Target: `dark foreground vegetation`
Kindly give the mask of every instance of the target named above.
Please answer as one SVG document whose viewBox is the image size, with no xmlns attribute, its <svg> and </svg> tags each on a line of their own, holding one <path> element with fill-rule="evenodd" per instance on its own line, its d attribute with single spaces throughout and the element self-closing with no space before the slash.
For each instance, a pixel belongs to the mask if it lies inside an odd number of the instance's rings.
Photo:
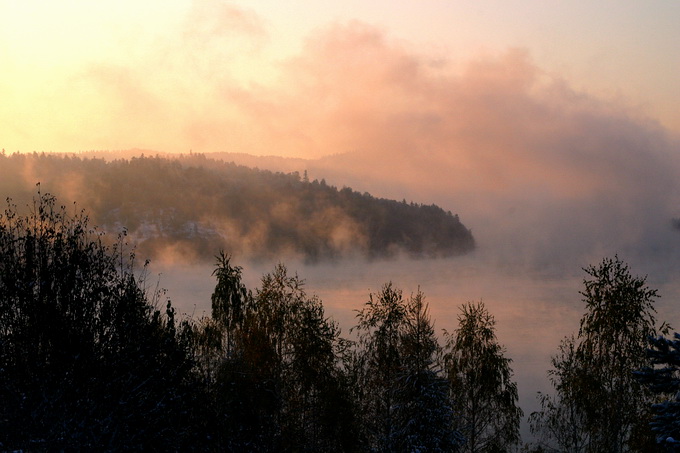
<svg viewBox="0 0 680 453">
<path fill-rule="evenodd" d="M 178 320 L 170 303 L 148 288 L 122 241 L 108 247 L 82 214 L 71 216 L 49 196 L 40 196 L 25 217 L 10 206 L 0 218 L 0 451 L 152 451 L 361 452 L 496 452 L 520 449 L 519 426 L 522 417 L 509 359 L 495 337 L 493 317 L 480 302 L 461 306 L 457 327 L 438 341 L 421 292 L 407 296 L 389 282 L 358 310 L 354 340 L 344 339 L 336 324 L 325 315 L 321 300 L 305 292 L 303 282 L 281 265 L 262 277 L 259 289 L 245 288 L 240 269 L 222 252 L 217 259 L 211 318 Z M 582 294 L 587 308 L 577 335 L 561 344 L 550 374 L 556 392 L 540 396 L 543 410 L 530 416 L 539 443 L 521 447 L 526 451 L 602 452 L 674 450 L 680 418 L 677 397 L 680 342 L 656 337 L 652 303 L 657 294 L 615 257 L 588 269 Z"/>
<path fill-rule="evenodd" d="M 384 258 L 402 253 L 414 257 L 441 257 L 465 254 L 475 248 L 473 236 L 457 217 L 435 205 L 424 205 L 377 198 L 345 188 L 340 189 L 297 173 L 285 174 L 253 169 L 192 154 L 174 158 L 142 157 L 109 161 L 60 155 L 15 153 L 11 155 L 0 154 L 0 193 L 11 194 L 13 199 L 27 202 L 31 199 L 36 183 L 41 182 L 43 188 L 61 199 L 73 200 L 88 211 L 93 222 L 105 231 L 116 233 L 125 227 L 145 256 L 181 255 L 183 259 L 212 260 L 216 249 L 230 250 L 233 254 L 254 257 L 298 256 L 311 261 L 353 256 Z"/>
</svg>

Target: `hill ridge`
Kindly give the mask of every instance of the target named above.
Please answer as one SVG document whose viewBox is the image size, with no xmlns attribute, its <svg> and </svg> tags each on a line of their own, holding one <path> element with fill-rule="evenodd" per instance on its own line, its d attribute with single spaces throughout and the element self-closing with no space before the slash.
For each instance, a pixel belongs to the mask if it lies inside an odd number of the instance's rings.
<svg viewBox="0 0 680 453">
<path fill-rule="evenodd" d="M 124 228 L 145 257 L 178 256 L 190 260 L 212 259 L 220 248 L 237 255 L 260 258 L 284 255 L 297 255 L 312 261 L 357 256 L 371 258 L 388 258 L 402 253 L 414 257 L 444 257 L 466 254 L 475 248 L 474 237 L 457 216 L 437 206 L 374 197 L 370 194 L 329 185 L 322 179 L 311 180 L 297 172 L 284 173 L 251 168 L 193 153 L 170 157 L 144 156 L 107 160 L 97 157 L 32 153 L 0 156 L 0 191 L 20 203 L 28 202 L 35 191 L 35 183 L 40 182 L 43 191 L 53 193 L 61 203 L 76 201 L 105 232 L 118 232 Z"/>
</svg>

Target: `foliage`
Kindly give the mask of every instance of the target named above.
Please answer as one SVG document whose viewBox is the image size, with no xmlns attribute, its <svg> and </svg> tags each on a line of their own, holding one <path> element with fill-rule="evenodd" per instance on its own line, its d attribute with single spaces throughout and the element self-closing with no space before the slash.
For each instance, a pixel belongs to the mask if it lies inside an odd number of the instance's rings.
<svg viewBox="0 0 680 453">
<path fill-rule="evenodd" d="M 404 301 L 401 290 L 394 288 L 390 281 L 378 294 L 370 294 L 369 300 L 358 314 L 358 323 L 355 328 L 358 332 L 361 346 L 360 355 L 361 366 L 358 370 L 360 393 L 359 397 L 364 421 L 363 427 L 369 447 L 375 451 L 452 451 L 461 440 L 460 436 L 453 428 L 453 411 L 447 395 L 445 382 L 436 369 L 435 358 L 440 348 L 420 292 Z"/>
<path fill-rule="evenodd" d="M 179 340 L 172 307 L 168 304 L 165 316 L 149 302 L 141 284 L 133 274 L 132 260 L 126 261 L 119 247 L 110 248 L 102 244 L 101 236 L 89 227 L 87 217 L 80 213 L 70 216 L 64 207 L 58 208 L 54 196 L 39 194 L 27 216 L 20 216 L 11 203 L 0 218 L 0 444 L 2 448 L 36 451 L 81 450 L 168 449 L 188 448 L 193 441 L 191 404 L 198 397 L 192 383 L 191 365 L 184 344 Z"/>
<path fill-rule="evenodd" d="M 212 307 L 212 318 L 225 333 L 227 354 L 232 348 L 232 339 L 230 333 L 237 328 L 242 328 L 246 312 L 248 308 L 247 305 L 252 298 L 242 281 L 242 268 L 239 266 L 234 266 L 230 264 L 231 257 L 221 251 L 217 258 L 217 264 L 216 268 L 213 272 L 213 276 L 217 277 L 217 283 L 214 291 L 211 297 Z"/>
<path fill-rule="evenodd" d="M 353 432 L 354 414 L 345 381 L 337 363 L 340 344 L 338 326 L 326 318 L 320 299 L 306 295 L 303 281 L 296 276 L 289 276 L 284 265 L 278 265 L 272 273 L 263 276 L 261 286 L 253 297 L 241 282 L 241 269 L 230 265 L 228 256 L 220 254 L 216 271 L 218 282 L 213 298 L 213 321 L 204 326 L 219 325 L 219 330 L 229 341 L 216 343 L 223 353 L 211 383 L 218 436 L 217 448 L 233 451 L 252 449 L 259 451 L 345 451 L 351 448 L 355 438 L 347 435 Z M 212 335 L 208 328 L 205 335 Z"/>
<path fill-rule="evenodd" d="M 680 451 L 680 334 L 675 333 L 673 340 L 662 337 L 650 337 L 651 348 L 646 351 L 651 363 L 635 373 L 636 378 L 652 392 L 662 399 L 651 406 L 654 414 L 651 427 L 655 434 L 657 443 L 670 452 Z"/>
<path fill-rule="evenodd" d="M 494 329 L 495 321 L 482 302 L 463 305 L 458 319 L 459 325 L 454 334 L 447 334 L 445 364 L 451 395 L 458 418 L 457 424 L 466 441 L 462 451 L 479 452 L 506 451 L 519 441 L 519 424 L 523 414 L 517 405 L 518 398 L 517 385 L 512 379 L 511 359 L 505 357 L 505 350 L 497 341 Z"/>
<path fill-rule="evenodd" d="M 402 354 L 404 358 L 398 384 L 398 403 L 395 413 L 398 424 L 398 436 L 397 450 L 407 452 L 417 451 L 430 452 L 444 452 L 456 450 L 464 440 L 461 433 L 452 429 L 457 415 L 449 397 L 447 380 L 443 377 L 439 359 L 441 348 L 435 335 L 434 326 L 429 316 L 423 293 L 419 291 L 407 301 L 405 323 L 401 338 Z"/>
<path fill-rule="evenodd" d="M 543 436 L 548 443 L 540 446 L 550 451 L 557 451 L 567 453 L 577 453 L 587 451 L 589 437 L 585 415 L 580 407 L 581 394 L 579 386 L 573 384 L 579 381 L 581 372 L 581 365 L 576 358 L 575 345 L 575 339 L 571 337 L 563 340 L 559 346 L 557 355 L 551 358 L 552 369 L 548 373 L 551 384 L 555 389 L 558 396 L 555 396 L 539 393 L 538 397 L 543 411 L 531 413 L 530 419 L 532 431 Z"/>
<path fill-rule="evenodd" d="M 653 440 L 646 424 L 649 418 L 648 406 L 651 394 L 634 379 L 632 372 L 649 364 L 645 354 L 647 338 L 655 334 L 654 299 L 658 297 L 657 291 L 646 286 L 646 279 L 632 276 L 628 267 L 616 256 L 614 259 L 604 259 L 599 266 L 588 267 L 585 271 L 589 278 L 584 279 L 584 289 L 581 293 L 587 310 L 582 319 L 577 339 L 565 340 L 560 349 L 560 354 L 552 360 L 554 369 L 549 373 L 556 393 L 553 397 L 541 395 L 542 411 L 532 414 L 533 430 L 545 436 L 546 441 L 561 451 L 608 451 L 617 452 L 653 449 Z"/>
</svg>

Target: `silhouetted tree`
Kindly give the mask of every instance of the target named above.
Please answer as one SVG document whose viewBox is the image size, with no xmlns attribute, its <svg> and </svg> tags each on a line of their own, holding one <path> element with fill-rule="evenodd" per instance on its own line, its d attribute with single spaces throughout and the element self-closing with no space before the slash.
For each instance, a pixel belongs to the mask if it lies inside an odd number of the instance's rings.
<svg viewBox="0 0 680 453">
<path fill-rule="evenodd" d="M 448 383 L 442 371 L 439 358 L 441 351 L 424 299 L 423 293 L 419 291 L 406 302 L 406 315 L 401 338 L 401 348 L 404 359 L 398 379 L 398 390 L 395 416 L 397 427 L 397 450 L 404 452 L 424 451 L 431 452 L 448 452 L 456 450 L 464 441 L 463 433 L 454 430 L 456 414 L 448 394 Z"/>
<path fill-rule="evenodd" d="M 196 397 L 186 346 L 180 341 L 172 307 L 168 305 L 165 315 L 151 304 L 141 284 L 133 274 L 132 260 L 126 260 L 119 246 L 109 247 L 103 244 L 101 235 L 89 227 L 87 217 L 81 213 L 70 216 L 64 207 L 58 208 L 54 197 L 39 194 L 26 216 L 21 215 L 11 203 L 0 217 L 0 444 L 2 449 L 40 451 L 81 450 L 177 450 L 200 446 L 200 439 L 194 438 L 193 402 Z"/>
<path fill-rule="evenodd" d="M 281 399 L 281 412 L 277 415 L 282 437 L 282 447 L 287 450 L 303 449 L 309 451 L 341 451 L 353 443 L 353 439 L 346 437 L 353 432 L 353 413 L 348 409 L 349 395 L 339 374 L 336 351 L 339 346 L 339 330 L 336 324 L 326 318 L 321 301 L 315 296 L 308 296 L 304 289 L 304 283 L 297 275 L 290 277 L 284 265 L 278 265 L 273 273 L 265 275 L 255 298 L 253 314 L 257 328 L 265 332 L 275 354 L 275 370 L 277 382 L 277 391 Z"/>
<path fill-rule="evenodd" d="M 635 373 L 637 379 L 653 393 L 662 399 L 651 406 L 654 417 L 650 424 L 652 429 L 656 436 L 657 443 L 668 452 L 680 451 L 680 334 L 675 333 L 673 340 L 659 336 L 650 338 L 651 347 L 646 351 L 651 363 Z"/>
<path fill-rule="evenodd" d="M 355 328 L 358 332 L 360 349 L 359 353 L 358 382 L 364 433 L 371 451 L 390 452 L 425 451 L 450 451 L 461 441 L 460 435 L 453 428 L 453 413 L 446 391 L 445 380 L 439 375 L 435 357 L 440 350 L 421 293 L 405 301 L 400 290 L 394 287 L 390 281 L 378 294 L 369 294 L 369 300 L 358 313 L 358 323 Z"/>
<path fill-rule="evenodd" d="M 634 377 L 633 371 L 650 365 L 645 353 L 648 337 L 656 334 L 653 301 L 658 297 L 657 291 L 648 287 L 645 278 L 632 276 L 627 265 L 616 256 L 614 259 L 604 259 L 599 265 L 585 268 L 588 278 L 584 279 L 584 289 L 581 293 L 587 310 L 581 320 L 578 336 L 563 343 L 558 356 L 554 358 L 551 379 L 556 392 L 554 396 L 538 395 L 543 409 L 532 415 L 533 431 L 543 436 L 544 443 L 561 451 L 576 451 L 596 452 L 655 451 L 654 441 L 648 423 L 650 418 L 649 407 L 651 395 Z"/>
<path fill-rule="evenodd" d="M 233 266 L 230 262 L 231 257 L 221 251 L 217 257 L 217 264 L 216 268 L 213 272 L 213 276 L 217 277 L 217 283 L 214 291 L 211 297 L 212 307 L 212 317 L 223 330 L 225 332 L 226 350 L 228 356 L 232 348 L 233 331 L 238 328 L 242 328 L 248 303 L 252 298 L 242 281 L 242 268 L 239 266 Z"/>
<path fill-rule="evenodd" d="M 348 451 L 356 441 L 353 408 L 346 382 L 338 365 L 339 331 L 336 324 L 326 318 L 321 301 L 315 296 L 308 296 L 304 289 L 304 282 L 296 276 L 289 276 L 284 265 L 278 265 L 273 272 L 263 276 L 261 286 L 251 297 L 241 282 L 240 268 L 234 268 L 224 259 L 218 263 L 218 284 L 213 298 L 214 304 L 213 317 L 225 316 L 224 301 L 230 301 L 235 291 L 243 308 L 240 326 L 231 329 L 231 346 L 221 343 L 222 357 L 218 362 L 211 386 L 215 410 L 217 447 L 229 451 Z M 207 322 L 204 326 L 213 327 L 214 323 Z M 219 318 L 211 321 L 224 324 Z"/>
<path fill-rule="evenodd" d="M 495 321 L 482 302 L 463 305 L 458 320 L 459 326 L 453 334 L 446 334 L 447 339 L 445 361 L 445 368 L 449 384 L 451 398 L 458 417 L 456 425 L 466 440 L 461 450 L 468 452 L 494 452 L 507 451 L 520 440 L 519 425 L 523 412 L 517 405 L 518 399 L 517 385 L 512 379 L 511 359 L 505 357 L 505 350 L 497 341 L 495 333 Z"/>
<path fill-rule="evenodd" d="M 362 412 L 364 422 L 363 426 L 369 443 L 376 451 L 395 451 L 397 427 L 394 414 L 397 403 L 398 381 L 403 359 L 400 349 L 400 331 L 406 319 L 406 309 L 401 290 L 394 288 L 391 282 L 384 285 L 380 293 L 369 295 L 369 299 L 357 315 L 358 323 L 355 328 L 358 332 L 362 357 L 361 379 L 359 384 L 362 392 L 361 396 Z"/>
<path fill-rule="evenodd" d="M 550 383 L 555 389 L 558 396 L 540 393 L 538 397 L 542 410 L 531 414 L 530 418 L 531 430 L 540 437 L 538 448 L 543 448 L 553 451 L 568 453 L 578 453 L 586 451 L 589 444 L 588 427 L 581 405 L 580 385 L 582 366 L 576 358 L 576 340 L 571 337 L 563 340 L 559 346 L 558 354 L 551 358 L 552 369 L 548 371 Z"/>
</svg>

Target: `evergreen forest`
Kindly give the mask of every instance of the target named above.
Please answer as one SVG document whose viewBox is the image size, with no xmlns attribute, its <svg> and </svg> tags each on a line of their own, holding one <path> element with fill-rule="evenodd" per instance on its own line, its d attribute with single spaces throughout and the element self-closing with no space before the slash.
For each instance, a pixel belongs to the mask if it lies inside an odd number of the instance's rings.
<svg viewBox="0 0 680 453">
<path fill-rule="evenodd" d="M 179 317 L 172 305 L 149 280 L 122 233 L 115 241 L 93 225 L 86 214 L 60 205 L 53 195 L 38 193 L 23 214 L 11 201 L 0 217 L 0 451 L 59 451 L 460 452 L 544 451 L 575 452 L 676 451 L 680 413 L 678 373 L 680 338 L 668 339 L 669 328 L 655 319 L 654 300 L 659 296 L 617 256 L 586 268 L 581 295 L 586 308 L 577 333 L 560 344 L 548 373 L 555 392 L 538 395 L 542 410 L 528 415 L 536 441 L 523 445 L 518 430 L 523 414 L 519 407 L 511 360 L 495 335 L 495 319 L 482 302 L 470 302 L 459 308 L 458 324 L 442 334 L 435 331 L 424 293 L 404 294 L 392 281 L 357 304 L 356 324 L 345 335 L 325 312 L 322 300 L 305 290 L 304 281 L 281 264 L 262 276 L 258 288 L 247 288 L 241 270 L 229 253 L 216 251 L 211 315 L 197 319 Z"/>
<path fill-rule="evenodd" d="M 42 153 L 5 155 L 0 155 L 0 193 L 10 196 L 20 207 L 31 201 L 37 183 L 60 199 L 77 202 L 77 209 L 86 209 L 93 223 L 113 236 L 124 228 L 142 255 L 155 258 L 179 256 L 185 261 L 212 261 L 216 249 L 222 248 L 239 257 L 247 256 L 252 259 L 293 256 L 312 262 L 352 257 L 373 259 L 404 255 L 411 257 L 444 257 L 466 254 L 475 248 L 474 237 L 457 216 L 437 206 L 377 198 L 345 187 L 341 189 L 296 173 L 277 173 L 245 167 L 195 154 L 172 157 L 136 157 L 107 161 L 103 159 Z"/>
</svg>

